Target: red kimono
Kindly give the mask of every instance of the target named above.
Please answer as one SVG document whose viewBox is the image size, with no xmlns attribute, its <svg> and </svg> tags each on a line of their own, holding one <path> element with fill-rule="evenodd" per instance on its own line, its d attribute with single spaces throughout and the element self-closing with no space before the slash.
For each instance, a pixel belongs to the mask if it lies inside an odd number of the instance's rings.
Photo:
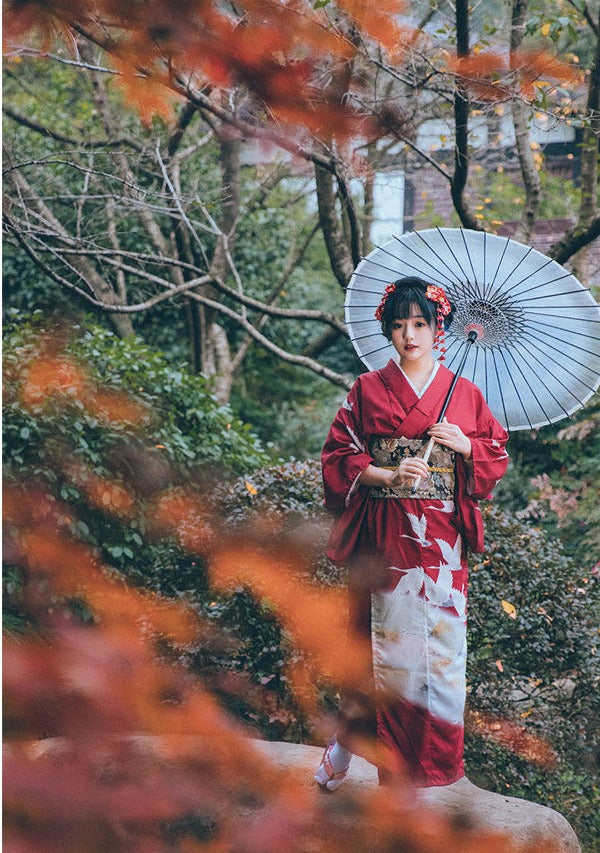
<svg viewBox="0 0 600 853">
<path fill-rule="evenodd" d="M 463 754 L 466 648 L 467 543 L 474 552 L 483 550 L 483 525 L 477 499 L 485 498 L 504 474 L 509 460 L 505 448 L 508 435 L 490 412 L 479 389 L 465 378 L 459 378 L 446 414 L 449 422 L 457 424 L 473 443 L 470 461 L 437 444 L 430 460 L 431 476 L 413 496 L 410 488 L 385 489 L 357 486 L 359 475 L 371 464 L 395 468 L 403 455 L 423 455 L 419 442 L 437 420 L 454 374 L 441 365 L 420 399 L 393 359 L 384 368 L 359 376 L 334 420 L 323 449 L 322 460 L 326 507 L 339 515 L 332 531 L 327 554 L 335 563 L 352 566 L 355 578 L 379 565 L 376 580 L 368 579 L 351 592 L 354 628 L 371 635 L 378 738 L 395 754 L 399 755 L 418 785 L 448 785 L 464 775 Z"/>
</svg>

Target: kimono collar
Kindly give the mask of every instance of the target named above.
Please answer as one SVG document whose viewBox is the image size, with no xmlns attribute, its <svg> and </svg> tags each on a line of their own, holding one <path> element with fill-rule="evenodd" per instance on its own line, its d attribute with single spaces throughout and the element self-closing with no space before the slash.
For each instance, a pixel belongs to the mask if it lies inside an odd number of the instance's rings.
<svg viewBox="0 0 600 853">
<path fill-rule="evenodd" d="M 419 399 L 423 396 L 434 380 L 440 365 L 440 361 L 434 361 L 434 365 L 428 378 L 422 389 L 418 390 L 409 377 L 396 360 L 395 362 L 406 380 Z"/>
<path fill-rule="evenodd" d="M 453 373 L 444 366 L 440 364 L 429 385 L 420 398 L 394 360 L 390 359 L 387 365 L 378 372 L 383 382 L 407 415 L 412 412 L 417 416 L 417 420 L 421 420 L 418 413 L 422 416 L 427 426 L 435 422 L 453 378 Z"/>
</svg>

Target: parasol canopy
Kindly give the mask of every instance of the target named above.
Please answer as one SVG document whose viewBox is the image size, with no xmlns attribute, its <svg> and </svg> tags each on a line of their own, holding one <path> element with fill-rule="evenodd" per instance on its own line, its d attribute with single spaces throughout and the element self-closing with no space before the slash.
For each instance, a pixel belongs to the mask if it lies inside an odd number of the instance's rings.
<svg viewBox="0 0 600 853">
<path fill-rule="evenodd" d="M 463 375 L 479 386 L 496 418 L 509 430 L 534 429 L 570 415 L 586 403 L 600 385 L 600 309 L 587 289 L 561 265 L 532 248 L 511 239 L 472 230 L 441 228 L 409 232 L 376 248 L 358 264 L 348 286 L 346 296 L 346 319 L 351 341 L 364 364 L 371 370 L 383 367 L 396 352 L 383 334 L 374 314 L 386 286 L 401 277 L 417 276 L 430 283 L 443 287 L 456 309 L 451 327 L 446 333 L 446 366 L 451 370 L 465 357 Z M 474 327 L 479 334 L 473 344 L 468 342 L 468 332 Z"/>
</svg>

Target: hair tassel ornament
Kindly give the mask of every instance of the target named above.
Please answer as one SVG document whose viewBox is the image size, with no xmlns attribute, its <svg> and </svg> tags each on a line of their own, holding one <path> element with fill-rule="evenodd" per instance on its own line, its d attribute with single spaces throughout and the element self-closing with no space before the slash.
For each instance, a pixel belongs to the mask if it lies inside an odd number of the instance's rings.
<svg viewBox="0 0 600 853">
<path fill-rule="evenodd" d="M 452 309 L 444 291 L 441 287 L 434 285 L 429 285 L 426 290 L 425 296 L 430 301 L 436 303 L 437 326 L 437 332 L 434 341 L 434 349 L 439 349 L 441 354 L 439 360 L 441 362 L 445 361 L 445 354 L 447 350 L 445 346 L 445 341 L 444 318 L 449 315 Z"/>
</svg>

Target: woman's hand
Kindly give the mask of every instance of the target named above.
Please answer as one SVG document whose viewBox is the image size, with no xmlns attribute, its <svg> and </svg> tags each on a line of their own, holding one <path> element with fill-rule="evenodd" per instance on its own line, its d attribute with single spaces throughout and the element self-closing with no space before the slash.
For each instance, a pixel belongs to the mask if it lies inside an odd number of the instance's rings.
<svg viewBox="0 0 600 853">
<path fill-rule="evenodd" d="M 427 479 L 429 475 L 429 471 L 427 463 L 421 458 L 417 457 L 407 457 L 402 459 L 397 469 L 385 472 L 387 476 L 386 488 L 396 488 L 400 486 L 412 486 L 418 479 Z"/>
<path fill-rule="evenodd" d="M 402 459 L 398 468 L 392 469 L 381 468 L 370 464 L 361 474 L 357 482 L 360 486 L 372 486 L 382 488 L 396 488 L 400 486 L 411 486 L 419 479 L 426 479 L 429 475 L 428 466 L 421 457 L 408 457 Z"/>
<path fill-rule="evenodd" d="M 428 430 L 428 434 L 435 439 L 438 444 L 445 446 L 461 454 L 466 459 L 471 458 L 472 448 L 471 441 L 462 431 L 457 425 L 449 423 L 444 416 L 443 422 L 435 424 Z"/>
</svg>

